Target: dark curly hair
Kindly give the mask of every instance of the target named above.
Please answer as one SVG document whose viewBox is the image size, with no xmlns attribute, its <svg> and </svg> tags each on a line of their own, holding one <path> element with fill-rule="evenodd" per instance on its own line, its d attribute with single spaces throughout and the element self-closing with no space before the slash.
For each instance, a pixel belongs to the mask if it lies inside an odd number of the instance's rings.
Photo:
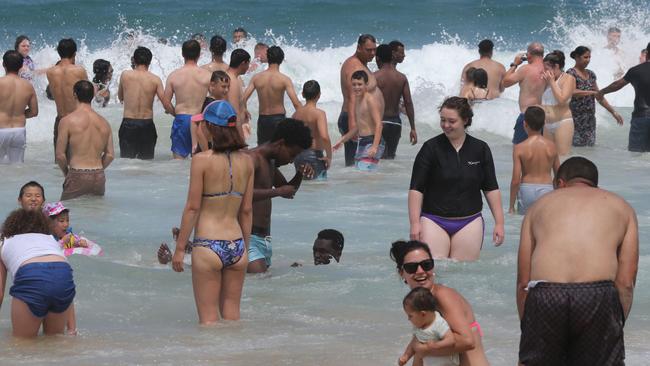
<svg viewBox="0 0 650 366">
<path fill-rule="evenodd" d="M 311 131 L 302 121 L 290 118 L 286 118 L 279 122 L 274 132 L 271 142 L 274 142 L 283 139 L 286 146 L 290 147 L 293 146 L 298 146 L 304 149 L 310 148 L 312 144 L 312 140 Z"/>
<path fill-rule="evenodd" d="M 30 233 L 51 234 L 50 221 L 41 210 L 25 210 L 21 208 L 13 211 L 8 215 L 3 224 L 1 231 L 2 233 L 0 237 L 3 239 L 12 237 L 16 235 Z"/>
<path fill-rule="evenodd" d="M 452 109 L 457 111 L 461 119 L 465 121 L 464 128 L 470 127 L 472 122 L 473 112 L 470 104 L 467 98 L 453 96 L 446 99 L 439 108 L 439 113 L 444 108 L 448 109 Z"/>
</svg>

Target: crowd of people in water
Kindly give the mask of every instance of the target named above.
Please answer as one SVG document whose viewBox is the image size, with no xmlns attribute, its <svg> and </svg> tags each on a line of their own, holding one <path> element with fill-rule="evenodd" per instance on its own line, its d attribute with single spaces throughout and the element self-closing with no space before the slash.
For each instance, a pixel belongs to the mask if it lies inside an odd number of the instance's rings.
<svg viewBox="0 0 650 366">
<path fill-rule="evenodd" d="M 404 310 L 414 328 L 414 336 L 397 362 L 402 366 L 413 358 L 413 364 L 488 365 L 482 342 L 483 333 L 468 301 L 456 290 L 434 282 L 434 259 L 478 260 L 484 238 L 483 194 L 493 217 L 492 240 L 496 246 L 504 242 L 504 208 L 489 144 L 467 133 L 474 115 L 473 105 L 499 98 L 504 89 L 518 84 L 520 113 L 514 125 L 511 181 L 508 212 L 523 214 L 517 269 L 517 304 L 521 322 L 520 363 L 526 365 L 620 365 L 624 360 L 623 325 L 630 312 L 638 262 L 638 224 L 633 208 L 618 195 L 599 188 L 597 166 L 586 158 L 570 157 L 572 146 L 593 146 L 596 139 L 595 100 L 608 110 L 620 125 L 624 119 L 603 97 L 631 83 L 635 91 L 628 150 L 641 152 L 650 151 L 650 63 L 645 49 L 641 63 L 621 72 L 616 81 L 600 90 L 594 72 L 588 69 L 592 51 L 581 45 L 569 53 L 576 65 L 565 71 L 565 53 L 557 49 L 546 54 L 542 43 L 531 42 L 525 54 L 518 54 L 508 68 L 492 59 L 494 43 L 485 39 L 478 44 L 479 58 L 462 68 L 460 95 L 446 98 L 438 108 L 442 133 L 425 141 L 414 160 L 408 195 L 409 240 L 392 242 L 390 253 L 399 275 L 412 290 L 403 300 Z M 342 62 L 340 79 L 343 102 L 337 124 L 341 136 L 335 143 L 330 139 L 326 113 L 317 106 L 321 93 L 317 79 L 304 82 L 299 99 L 292 80 L 280 70 L 285 55 L 281 47 L 256 44 L 253 58 L 244 48 L 233 49 L 226 64 L 227 41 L 218 34 L 209 40 L 199 33 L 181 45 L 184 64 L 163 80 L 148 70 L 154 54 L 141 45 L 133 51 L 132 70 L 120 70 L 117 98 L 123 105 L 123 118 L 118 133 L 120 158 L 153 159 L 157 138 L 153 107 L 156 97 L 173 120 L 170 134 L 172 156 L 177 159 L 191 158 L 188 195 L 179 228 L 174 228 L 175 249 L 163 244 L 158 251 L 158 261 L 182 273 L 190 254 L 193 289 L 200 324 L 240 319 L 240 302 L 246 273 L 265 273 L 272 264 L 271 214 L 273 197 L 293 198 L 304 180 L 325 180 L 336 150 L 343 149 L 345 165 L 372 174 L 383 159 L 394 159 L 401 135 L 403 113 L 410 123 L 409 143 L 418 143 L 413 102 L 407 76 L 397 70 L 405 55 L 405 45 L 397 40 L 380 46 L 370 33 L 359 36 L 355 53 Z M 61 60 L 47 69 L 37 69 L 29 55 L 30 39 L 21 35 L 2 58 L 6 75 L 0 78 L 0 159 L 11 164 L 24 162 L 26 120 L 38 114 L 38 98 L 31 80 L 44 73 L 57 111 L 53 133 L 54 157 L 64 177 L 61 201 L 89 195 L 104 196 L 106 182 L 105 171 L 115 157 L 111 124 L 94 110 L 109 104 L 113 68 L 108 60 L 95 60 L 92 80 L 76 61 L 77 45 L 73 39 L 62 39 L 56 48 Z M 93 246 L 70 230 L 69 210 L 60 202 L 45 203 L 45 188 L 32 180 L 19 189 L 18 202 L 22 207 L 10 213 L 1 228 L 0 305 L 9 271 L 14 279 L 11 287 L 13 335 L 23 337 L 38 335 L 42 324 L 44 334 L 76 333 L 74 310 L 75 286 L 64 249 Z M 344 238 L 336 229 L 320 231 L 313 247 L 315 265 L 341 259 Z M 258 120 L 253 130 L 248 105 L 254 92 L 259 102 Z M 621 31 L 613 27 L 608 32 L 608 47 L 616 49 Z M 210 64 L 197 65 L 202 50 L 208 48 L 212 56 Z M 240 27 L 232 33 L 235 47 L 248 35 Z M 294 163 L 294 177 L 286 178 L 278 168 Z M 287 118 L 284 96 L 289 98 L 295 112 Z M 241 77 L 256 68 L 247 85 Z M 375 59 L 379 70 L 372 72 L 367 65 Z M 256 147 L 247 147 L 255 129 Z"/>
</svg>

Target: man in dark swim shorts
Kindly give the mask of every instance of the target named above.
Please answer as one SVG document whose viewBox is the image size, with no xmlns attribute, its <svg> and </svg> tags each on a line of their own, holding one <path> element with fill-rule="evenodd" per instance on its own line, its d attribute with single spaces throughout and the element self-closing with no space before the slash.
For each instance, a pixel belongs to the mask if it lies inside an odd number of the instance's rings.
<svg viewBox="0 0 650 366">
<path fill-rule="evenodd" d="M 519 360 L 522 365 L 624 365 L 624 347 L 623 326 L 631 308 L 639 256 L 638 230 L 636 214 L 627 202 L 615 194 L 598 188 L 598 170 L 592 162 L 582 157 L 572 157 L 561 164 L 554 181 L 555 190 L 541 197 L 527 212 L 522 225 L 518 259 L 517 298 L 521 330 Z"/>
</svg>

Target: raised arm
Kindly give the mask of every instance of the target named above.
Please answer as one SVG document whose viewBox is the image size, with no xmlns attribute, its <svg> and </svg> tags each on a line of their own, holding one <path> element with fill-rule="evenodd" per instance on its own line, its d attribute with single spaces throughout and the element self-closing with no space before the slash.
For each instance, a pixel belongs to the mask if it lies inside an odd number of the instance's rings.
<svg viewBox="0 0 650 366">
<path fill-rule="evenodd" d="M 183 261 L 185 253 L 185 249 L 191 234 L 195 227 L 199 215 L 203 190 L 204 162 L 200 154 L 192 158 L 190 172 L 190 181 L 187 201 L 182 215 L 180 231 L 176 241 L 176 245 L 174 254 L 172 258 L 172 266 L 175 272 L 183 272 Z"/>
<path fill-rule="evenodd" d="M 638 226 L 637 217 L 633 209 L 625 203 L 628 213 L 627 226 L 625 235 L 618 251 L 618 267 L 615 281 L 615 285 L 618 291 L 625 318 L 627 319 L 631 310 L 638 266 L 639 256 L 639 247 Z"/>
<path fill-rule="evenodd" d="M 521 230 L 518 254 L 517 279 L 516 288 L 516 297 L 519 319 L 521 320 L 523 316 L 525 302 L 527 294 L 527 290 L 526 289 L 530 281 L 531 269 L 531 261 L 532 255 L 535 245 L 531 225 L 532 216 L 534 215 L 534 206 L 532 206 L 524 218 Z"/>
<path fill-rule="evenodd" d="M 558 86 L 550 72 L 546 72 L 542 75 L 547 82 L 559 106 L 560 105 L 567 105 L 572 97 L 576 87 L 576 81 L 574 77 L 569 74 L 566 74 L 567 80 L 564 81 L 561 86 Z"/>
<path fill-rule="evenodd" d="M 517 55 L 514 60 L 514 61 L 511 65 L 507 70 L 500 84 L 500 90 L 504 90 L 506 88 L 518 83 L 522 80 L 523 74 L 522 72 L 517 72 L 517 67 L 522 64 L 521 57 L 524 55 Z"/>
</svg>

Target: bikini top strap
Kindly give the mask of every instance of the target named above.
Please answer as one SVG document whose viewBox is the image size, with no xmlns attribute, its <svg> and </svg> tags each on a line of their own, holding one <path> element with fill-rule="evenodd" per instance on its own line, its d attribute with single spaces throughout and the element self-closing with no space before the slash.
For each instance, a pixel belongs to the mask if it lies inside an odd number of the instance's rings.
<svg viewBox="0 0 650 366">
<path fill-rule="evenodd" d="M 233 176 L 232 167 L 231 153 L 230 151 L 226 151 L 226 155 L 228 159 L 229 168 L 230 184 L 230 188 L 228 193 L 232 193 L 234 188 Z"/>
</svg>

